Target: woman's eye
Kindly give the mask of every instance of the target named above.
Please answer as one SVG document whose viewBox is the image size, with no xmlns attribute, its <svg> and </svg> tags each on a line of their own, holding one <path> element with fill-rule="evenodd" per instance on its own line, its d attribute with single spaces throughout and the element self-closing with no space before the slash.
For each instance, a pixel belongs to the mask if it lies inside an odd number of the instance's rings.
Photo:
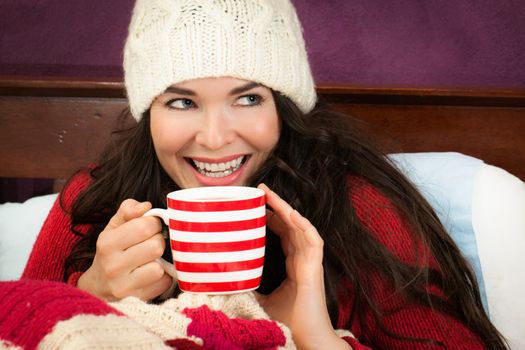
<svg viewBox="0 0 525 350">
<path fill-rule="evenodd" d="M 167 102 L 167 106 L 170 108 L 183 110 L 193 108 L 195 107 L 195 104 L 192 100 L 188 99 L 182 98 L 180 99 L 173 99 Z"/>
<path fill-rule="evenodd" d="M 237 104 L 244 106 L 254 106 L 259 105 L 262 101 L 262 97 L 258 95 L 245 95 L 247 96 L 242 96 L 237 100 Z"/>
</svg>

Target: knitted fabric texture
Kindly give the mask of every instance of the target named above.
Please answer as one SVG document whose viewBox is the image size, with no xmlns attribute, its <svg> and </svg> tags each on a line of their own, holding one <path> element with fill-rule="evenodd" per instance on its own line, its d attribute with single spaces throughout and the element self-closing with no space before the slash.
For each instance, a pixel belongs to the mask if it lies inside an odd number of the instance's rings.
<svg viewBox="0 0 525 350">
<path fill-rule="evenodd" d="M 210 295 L 183 293 L 177 298 L 169 299 L 160 305 L 149 304 L 132 297 L 124 299 L 111 305 L 127 315 L 153 333 L 164 339 L 183 339 L 195 342 L 207 349 L 237 350 L 242 349 L 295 349 L 290 330 L 283 324 L 270 320 L 268 316 L 262 309 L 252 293 L 244 293 L 228 295 Z"/>
<path fill-rule="evenodd" d="M 63 283 L 25 280 L 21 281 L 0 283 L 0 349 L 98 349 L 102 348 L 121 349 L 168 349 L 172 348 L 192 350 L 200 349 L 225 350 L 256 349 L 295 349 L 289 329 L 285 326 L 269 319 L 257 302 L 252 293 L 217 296 L 182 294 L 159 305 L 149 304 L 131 296 L 118 302 L 107 303 L 87 293 Z"/>
<path fill-rule="evenodd" d="M 0 349 L 94 349 L 101 348 L 124 349 L 169 349 L 162 339 L 152 334 L 141 326 L 104 302 L 85 292 L 62 283 L 39 281 L 0 282 Z"/>
<path fill-rule="evenodd" d="M 291 99 L 303 112 L 308 112 L 315 106 L 316 94 L 302 34 L 302 29 L 294 8 L 289 0 L 138 0 L 134 8 L 124 52 L 125 84 L 132 114 L 138 122 L 156 97 L 172 84 L 198 78 L 228 76 L 256 82 L 280 92 Z"/>
<path fill-rule="evenodd" d="M 375 271 L 370 271 L 370 293 L 382 309 L 391 311 L 383 319 L 383 325 L 403 337 L 430 338 L 441 342 L 444 348 L 481 349 L 485 348 L 480 340 L 466 324 L 450 315 L 413 303 L 406 305 L 404 300 L 393 288 L 389 281 Z M 70 216 L 67 210 L 77 198 L 79 193 L 89 185 L 90 179 L 86 172 L 74 177 L 65 188 L 61 196 L 66 212 L 56 201 L 38 237 L 23 275 L 23 279 L 33 279 L 61 281 L 64 275 L 64 263 L 72 245 L 81 238 L 70 230 Z M 349 177 L 348 185 L 354 208 L 362 224 L 367 227 L 372 235 L 397 257 L 409 264 L 416 266 L 424 262 L 425 250 L 414 255 L 413 248 L 420 246 L 420 242 L 414 241 L 411 232 L 404 219 L 396 210 L 394 205 L 375 187 L 356 177 Z M 350 281 L 343 279 L 339 290 L 340 294 L 337 299 L 339 312 L 337 327 L 349 329 L 359 341 L 349 336 L 342 336 L 355 350 L 363 350 L 371 348 L 392 349 L 430 349 L 428 344 L 404 340 L 390 336 L 382 330 L 370 310 L 365 310 L 365 319 L 351 321 L 356 298 L 354 287 Z M 170 339 L 165 343 L 180 349 L 199 349 L 189 333 L 183 338 Z M 233 303 L 218 303 L 219 299 L 212 299 L 211 303 L 207 304 L 210 310 L 223 312 L 227 316 L 232 315 L 230 307 Z M 250 304 L 237 303 L 237 312 L 253 313 Z M 133 320 L 142 324 L 137 314 L 132 314 L 119 306 L 111 305 L 129 315 L 133 315 Z M 443 295 L 443 291 L 437 284 L 428 290 L 436 295 Z M 203 340 L 207 338 L 196 329 L 193 334 Z M 190 318 L 184 314 L 185 326 L 189 329 Z M 429 261 L 424 263 L 434 267 L 435 261 L 431 256 Z M 0 331 L 0 345 L 5 339 Z M 4 315 L 0 314 L 0 325 Z M 256 316 L 257 320 L 265 318 Z M 288 338 L 287 334 L 283 329 L 283 333 Z M 127 299 L 121 303 L 128 303 Z M 142 305 L 149 307 L 155 305 Z"/>
</svg>

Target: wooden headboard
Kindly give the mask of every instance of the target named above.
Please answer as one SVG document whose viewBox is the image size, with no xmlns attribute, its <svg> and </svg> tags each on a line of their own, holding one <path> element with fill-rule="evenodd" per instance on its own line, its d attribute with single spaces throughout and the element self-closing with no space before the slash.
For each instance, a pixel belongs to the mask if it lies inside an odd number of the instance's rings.
<svg viewBox="0 0 525 350">
<path fill-rule="evenodd" d="M 387 152 L 422 152 L 457 151 L 482 159 L 487 163 L 501 167 L 525 180 L 525 90 L 412 89 L 406 88 L 384 88 L 323 85 L 317 89 L 321 98 L 331 103 L 337 108 L 350 113 L 362 121 L 364 130 L 377 139 L 380 146 Z M 14 79 L 2 78 L 0 85 L 0 177 L 13 178 L 38 178 L 65 179 L 78 169 L 95 160 L 100 150 L 108 140 L 118 117 L 126 105 L 122 82 L 102 80 L 40 79 Z"/>
</svg>

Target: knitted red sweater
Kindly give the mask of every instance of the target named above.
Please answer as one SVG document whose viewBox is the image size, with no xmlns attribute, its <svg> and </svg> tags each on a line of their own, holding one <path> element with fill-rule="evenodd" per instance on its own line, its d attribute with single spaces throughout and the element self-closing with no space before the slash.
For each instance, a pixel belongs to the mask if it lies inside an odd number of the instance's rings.
<svg viewBox="0 0 525 350">
<path fill-rule="evenodd" d="M 424 349 L 443 348 L 484 349 L 483 344 L 466 325 L 447 315 L 416 304 L 405 305 L 386 280 L 377 274 L 371 273 L 372 288 L 371 296 L 381 305 L 382 310 L 390 310 L 383 319 L 383 325 L 396 334 L 410 338 L 435 339 L 439 343 L 435 345 L 404 340 L 389 336 L 380 329 L 371 312 L 367 313 L 364 323 L 354 322 L 351 331 L 361 343 L 349 338 L 345 338 L 354 349 L 380 348 L 387 349 Z M 420 263 L 413 252 L 417 249 L 424 254 L 425 250 L 420 246 L 414 246 L 412 236 L 408 227 L 390 201 L 375 188 L 362 180 L 350 178 L 351 197 L 358 217 L 375 237 L 398 257 L 405 262 L 414 265 Z M 35 244 L 22 278 L 55 281 L 62 281 L 64 274 L 64 262 L 74 244 L 79 238 L 70 231 L 70 217 L 61 209 L 58 199 L 50 212 Z M 89 182 L 88 174 L 82 174 L 73 179 L 62 194 L 66 210 Z M 352 284 L 343 282 L 345 296 L 339 299 L 340 316 L 338 322 L 339 329 L 347 323 L 354 297 Z M 76 284 L 79 274 L 72 274 L 69 278 L 69 284 Z M 444 295 L 438 287 L 432 287 L 431 292 L 437 295 Z M 434 264 L 431 258 L 429 264 Z"/>
</svg>

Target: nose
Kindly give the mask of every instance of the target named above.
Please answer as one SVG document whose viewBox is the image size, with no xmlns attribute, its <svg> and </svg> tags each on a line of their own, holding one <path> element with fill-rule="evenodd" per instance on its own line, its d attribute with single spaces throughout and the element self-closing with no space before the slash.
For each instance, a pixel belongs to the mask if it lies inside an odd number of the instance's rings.
<svg viewBox="0 0 525 350">
<path fill-rule="evenodd" d="M 198 144 L 212 150 L 220 149 L 222 147 L 230 143 L 234 140 L 235 134 L 232 121 L 225 112 L 225 111 L 220 108 L 214 108 L 204 112 L 200 125 L 195 138 Z"/>
</svg>

